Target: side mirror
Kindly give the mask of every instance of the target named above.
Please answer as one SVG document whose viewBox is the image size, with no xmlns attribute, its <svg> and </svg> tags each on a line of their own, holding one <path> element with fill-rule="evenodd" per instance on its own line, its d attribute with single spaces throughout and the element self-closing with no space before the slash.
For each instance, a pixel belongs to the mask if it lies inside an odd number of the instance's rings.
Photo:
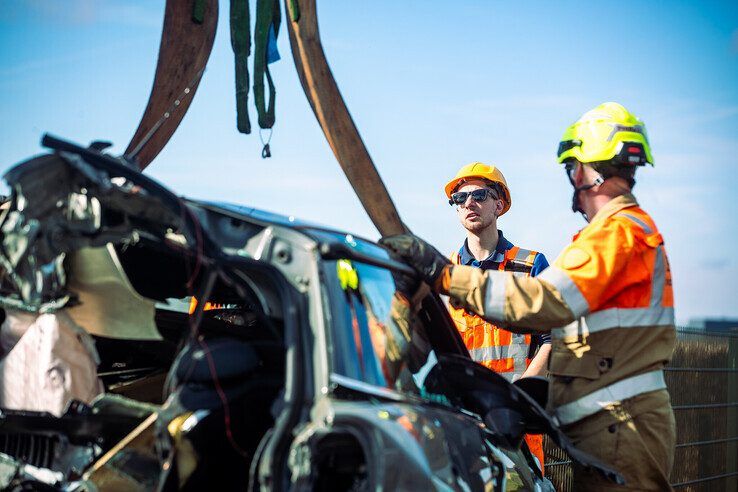
<svg viewBox="0 0 738 492">
<path fill-rule="evenodd" d="M 545 433 L 579 465 L 595 470 L 608 480 L 617 484 L 625 484 L 624 478 L 619 473 L 592 456 L 577 449 L 559 428 L 557 423 L 528 391 L 532 392 L 544 404 L 547 391 L 547 382 L 541 378 L 525 378 L 533 381 L 520 380 L 514 385 L 498 374 L 467 358 L 457 355 L 439 355 L 437 364 L 426 379 L 427 387 L 431 378 L 439 393 L 445 394 L 450 400 L 458 402 L 461 407 L 482 416 L 486 426 L 509 446 L 519 446 L 524 433 Z"/>
<path fill-rule="evenodd" d="M 533 376 L 519 379 L 513 383 L 517 387 L 523 391 L 535 401 L 540 406 L 545 409 L 547 407 L 549 383 L 546 378 L 539 376 Z"/>
<path fill-rule="evenodd" d="M 502 408 L 492 408 L 483 415 L 483 420 L 486 427 L 494 434 L 502 437 L 506 440 L 509 447 L 516 449 L 520 447 L 525 433 L 526 427 L 525 421 L 522 413 L 512 408 L 500 407 Z"/>
</svg>

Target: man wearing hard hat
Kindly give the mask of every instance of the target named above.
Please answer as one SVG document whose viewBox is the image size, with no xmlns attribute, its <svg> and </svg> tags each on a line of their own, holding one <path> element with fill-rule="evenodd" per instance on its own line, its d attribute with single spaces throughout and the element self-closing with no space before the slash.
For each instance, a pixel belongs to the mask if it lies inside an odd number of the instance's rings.
<svg viewBox="0 0 738 492">
<path fill-rule="evenodd" d="M 545 256 L 538 252 L 514 246 L 497 227 L 497 220 L 511 208 L 511 193 L 502 173 L 497 167 L 475 162 L 462 167 L 455 176 L 443 187 L 450 205 L 455 206 L 460 221 L 468 235 L 459 250 L 451 255 L 451 263 L 472 266 L 487 270 L 509 271 L 522 276 L 535 276 L 549 266 Z M 462 307 L 452 306 L 449 311 L 473 360 L 499 373 L 511 381 L 526 376 L 545 375 L 551 345 L 549 333 L 517 334 L 501 328 Z M 544 457 L 541 435 L 526 435 L 526 441 L 531 451 L 543 467 Z"/>
<path fill-rule="evenodd" d="M 385 238 L 382 242 L 413 266 L 431 287 L 449 296 L 452 302 L 517 332 L 552 331 L 553 345 L 549 370 L 551 378 L 548 406 L 567 435 L 582 449 L 619 470 L 626 479 L 626 486 L 611 485 L 593 471 L 574 467 L 575 490 L 670 490 L 668 479 L 671 470 L 675 443 L 675 422 L 662 370 L 671 357 L 676 339 L 671 275 L 662 237 L 652 219 L 638 204 L 631 192 L 637 167 L 654 163 L 643 122 L 618 103 L 605 103 L 588 112 L 566 130 L 558 149 L 558 163 L 563 164 L 573 189 L 573 209 L 582 213 L 589 222 L 555 260 L 553 265 L 534 278 L 452 264 L 429 244 L 410 234 Z"/>
</svg>

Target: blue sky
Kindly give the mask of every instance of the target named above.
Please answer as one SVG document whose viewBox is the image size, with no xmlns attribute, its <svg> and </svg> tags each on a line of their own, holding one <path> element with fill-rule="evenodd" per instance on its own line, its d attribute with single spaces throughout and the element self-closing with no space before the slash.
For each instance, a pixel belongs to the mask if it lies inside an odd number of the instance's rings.
<svg viewBox="0 0 738 492">
<path fill-rule="evenodd" d="M 635 193 L 663 231 L 673 270 L 678 319 L 683 322 L 695 317 L 738 317 L 738 200 L 735 193 L 738 152 L 738 3 L 731 1 L 609 2 L 373 1 L 318 1 L 322 36 L 330 64 L 353 116 L 406 224 L 448 253 L 458 247 L 464 235 L 442 192 L 443 185 L 462 165 L 476 160 L 499 165 L 511 187 L 514 205 L 499 223 L 506 236 L 519 245 L 544 252 L 552 260 L 584 222 L 569 210 L 571 189 L 555 159 L 555 150 L 564 128 L 589 108 L 607 100 L 619 101 L 646 121 L 657 167 L 640 171 Z M 48 132 L 83 143 L 98 139 L 112 140 L 120 153 L 134 132 L 148 98 L 157 57 L 164 2 L 109 0 L 31 0 L 6 3 L 0 11 L 0 163 L 2 170 L 39 151 L 40 134 Z M 147 171 L 179 194 L 200 198 L 237 202 L 337 227 L 372 238 L 379 236 L 344 178 L 312 114 L 296 77 L 284 25 L 278 43 L 283 60 L 271 66 L 278 92 L 271 160 L 262 160 L 258 134 L 242 135 L 235 130 L 234 77 L 227 18 L 228 2 L 221 2 L 221 16 L 213 54 L 195 99 L 176 135 Z"/>
</svg>

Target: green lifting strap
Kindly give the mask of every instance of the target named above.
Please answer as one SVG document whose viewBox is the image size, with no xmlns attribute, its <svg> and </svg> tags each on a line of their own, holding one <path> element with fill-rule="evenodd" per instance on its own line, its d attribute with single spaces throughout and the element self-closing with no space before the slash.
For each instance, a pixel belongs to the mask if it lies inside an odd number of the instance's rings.
<svg viewBox="0 0 738 492">
<path fill-rule="evenodd" d="M 292 22 L 298 22 L 300 18 L 300 14 L 299 5 L 297 0 L 289 0 L 289 11 Z"/>
<path fill-rule="evenodd" d="M 201 24 L 204 22 L 205 0 L 194 0 L 193 5 L 192 17 L 192 21 L 197 24 Z"/>
<path fill-rule="evenodd" d="M 257 7 L 254 40 L 254 95 L 258 116 L 258 121 L 260 128 L 265 129 L 272 128 L 275 120 L 275 89 L 267 62 L 267 51 L 270 27 L 274 30 L 275 39 L 278 35 L 281 19 L 279 0 L 257 0 Z M 269 88 L 269 97 L 268 108 L 265 100 L 264 79 L 265 75 Z"/>
<path fill-rule="evenodd" d="M 249 0 L 231 0 L 230 7 L 230 20 L 231 42 L 235 57 L 235 76 L 236 92 L 237 126 L 239 133 L 250 134 L 251 128 L 248 113 L 249 74 L 248 69 L 248 58 L 251 50 Z"/>
</svg>

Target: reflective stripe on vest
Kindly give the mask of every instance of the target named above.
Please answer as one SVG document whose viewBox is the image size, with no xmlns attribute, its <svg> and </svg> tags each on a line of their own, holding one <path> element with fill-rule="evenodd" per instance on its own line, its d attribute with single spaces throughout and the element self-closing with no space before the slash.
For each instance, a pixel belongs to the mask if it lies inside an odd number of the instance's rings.
<svg viewBox="0 0 738 492">
<path fill-rule="evenodd" d="M 552 336 L 559 338 L 576 335 L 585 335 L 614 328 L 638 328 L 646 326 L 664 326 L 673 325 L 675 320 L 673 307 L 658 306 L 643 308 L 611 308 L 592 313 L 562 328 L 552 330 Z"/>
<path fill-rule="evenodd" d="M 555 408 L 555 415 L 561 425 L 571 424 L 630 398 L 645 393 L 665 389 L 666 386 L 662 370 L 657 370 L 621 380 L 606 387 L 600 389 L 574 401 Z"/>
<path fill-rule="evenodd" d="M 452 317 L 473 360 L 509 378 L 515 375 L 522 375 L 530 363 L 529 355 L 532 336 L 513 333 L 500 328 L 478 316 L 470 313 L 463 309 L 449 307 Z M 503 260 L 498 264 L 498 270 L 511 271 L 517 275 L 529 275 L 533 265 L 537 252 L 517 247 L 513 247 L 505 252 Z M 457 251 L 450 258 L 453 264 L 460 264 L 460 256 Z"/>
</svg>

